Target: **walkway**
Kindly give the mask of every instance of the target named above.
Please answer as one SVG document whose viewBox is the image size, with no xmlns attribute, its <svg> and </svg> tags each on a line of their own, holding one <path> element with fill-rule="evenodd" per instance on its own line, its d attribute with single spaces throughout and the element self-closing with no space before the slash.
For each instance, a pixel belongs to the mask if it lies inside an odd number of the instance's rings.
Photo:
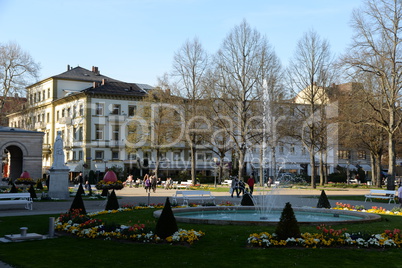
<svg viewBox="0 0 402 268">
<path fill-rule="evenodd" d="M 24 209 L 22 205 L 16 205 L 10 206 L 0 205 L 0 217 L 9 216 L 23 216 L 28 215 L 55 214 L 57 215 L 68 211 L 73 201 L 73 196 L 69 200 L 54 202 L 34 202 L 32 211 Z M 276 207 L 284 207 L 286 202 L 290 202 L 293 207 L 316 207 L 321 190 L 315 189 L 281 189 L 268 192 L 274 196 Z M 135 205 L 144 204 L 152 204 L 165 203 L 167 197 L 171 197 L 176 190 L 167 190 L 158 188 L 155 193 L 147 194 L 143 188 L 132 188 L 126 187 L 116 192 L 120 206 L 127 204 Z M 347 203 L 353 205 L 362 205 L 366 208 L 370 208 L 373 206 L 380 206 L 389 210 L 400 204 L 395 204 L 345 200 L 330 200 L 330 205 L 334 208 L 337 202 Z M 366 189 L 331 189 L 325 191 L 327 196 L 336 195 L 364 195 L 370 191 Z M 84 204 L 87 212 L 94 212 L 104 210 L 105 206 L 105 200 L 84 200 Z M 216 204 L 229 201 L 236 205 L 240 204 L 242 198 L 231 198 L 228 191 L 226 192 L 212 192 L 216 197 Z M 265 192 L 258 188 L 254 193 L 254 197 L 257 201 L 261 199 Z"/>
</svg>

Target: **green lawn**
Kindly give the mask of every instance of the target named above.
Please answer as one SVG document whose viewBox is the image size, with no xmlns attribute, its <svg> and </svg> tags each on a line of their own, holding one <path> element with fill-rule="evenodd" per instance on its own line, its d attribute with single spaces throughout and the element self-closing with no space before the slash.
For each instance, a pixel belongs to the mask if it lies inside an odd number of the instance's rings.
<svg viewBox="0 0 402 268">
<path fill-rule="evenodd" d="M 377 267 L 382 264 L 391 267 L 402 267 L 401 257 L 402 249 L 389 249 L 385 250 L 369 249 L 331 248 L 308 249 L 302 248 L 286 248 L 252 249 L 246 247 L 246 240 L 250 233 L 265 231 L 273 232 L 276 227 L 198 225 L 178 223 L 179 228 L 201 230 L 207 234 L 192 246 L 182 246 L 163 244 L 144 244 L 121 241 L 110 241 L 83 239 L 70 236 L 64 236 L 54 239 L 16 243 L 0 243 L 0 259 L 17 267 L 69 267 L 198 267 L 315 267 Z M 19 233 L 19 227 L 28 226 L 28 232 L 34 232 L 44 234 L 48 232 L 49 215 L 43 216 L 0 217 L 0 236 L 13 233 Z M 402 228 L 402 216 L 383 216 L 383 220 L 375 223 L 341 225 L 332 227 L 336 229 L 346 227 L 351 232 L 379 233 L 387 229 Z M 139 222 L 153 228 L 157 222 L 152 216 L 153 209 L 146 209 L 99 216 L 103 219 L 124 224 Z M 301 232 L 315 232 L 315 226 L 301 226 Z"/>
</svg>

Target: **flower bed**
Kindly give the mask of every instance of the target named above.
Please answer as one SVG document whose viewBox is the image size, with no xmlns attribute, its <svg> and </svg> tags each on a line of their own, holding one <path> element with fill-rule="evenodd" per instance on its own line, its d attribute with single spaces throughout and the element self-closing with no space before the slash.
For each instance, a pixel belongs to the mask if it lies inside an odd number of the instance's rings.
<svg viewBox="0 0 402 268">
<path fill-rule="evenodd" d="M 192 244 L 205 234 L 200 231 L 180 229 L 171 236 L 167 237 L 164 241 L 151 231 L 146 231 L 145 225 L 140 223 L 129 226 L 113 224 L 109 224 L 99 219 L 93 219 L 90 217 L 108 213 L 115 213 L 123 211 L 127 211 L 147 208 L 145 207 L 127 207 L 116 210 L 108 211 L 103 211 L 96 213 L 89 213 L 86 215 L 81 214 L 76 210 L 72 212 L 60 215 L 55 222 L 55 230 L 57 231 L 64 232 L 84 238 L 98 238 L 112 240 L 110 239 L 124 240 L 147 243 L 159 243 L 163 242 L 174 243 L 183 243 Z"/>
<path fill-rule="evenodd" d="M 31 178 L 17 178 L 14 183 L 17 185 L 22 185 L 20 184 L 27 185 L 33 185 L 37 183 Z"/>
<path fill-rule="evenodd" d="M 343 247 L 374 248 L 400 248 L 402 244 L 401 234 L 399 229 L 387 230 L 380 234 L 376 234 L 352 233 L 352 234 L 345 232 L 346 229 L 335 230 L 321 225 L 316 228 L 322 232 L 313 234 L 309 233 L 302 233 L 300 238 L 289 238 L 285 240 L 281 240 L 277 239 L 276 235 L 265 232 L 257 234 L 255 233 L 250 235 L 247 241 L 247 244 L 252 247 L 260 247 L 264 248 L 271 247 L 287 247 L 291 246 L 308 248 L 327 247 Z"/>
<path fill-rule="evenodd" d="M 103 189 L 109 190 L 113 190 L 111 189 L 118 190 L 123 189 L 124 187 L 123 183 L 119 180 L 115 181 L 106 181 L 102 180 L 98 182 L 95 187 L 99 190 L 105 190 Z"/>
</svg>

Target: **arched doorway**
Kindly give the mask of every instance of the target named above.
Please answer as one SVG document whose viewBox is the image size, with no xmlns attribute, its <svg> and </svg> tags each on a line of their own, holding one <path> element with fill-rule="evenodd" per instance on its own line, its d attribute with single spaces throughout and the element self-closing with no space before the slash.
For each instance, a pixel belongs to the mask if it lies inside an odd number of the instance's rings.
<svg viewBox="0 0 402 268">
<path fill-rule="evenodd" d="M 9 179 L 14 180 L 20 177 L 20 176 L 23 171 L 23 154 L 22 149 L 15 145 L 11 145 L 11 146 L 6 147 L 8 161 L 9 171 Z"/>
</svg>

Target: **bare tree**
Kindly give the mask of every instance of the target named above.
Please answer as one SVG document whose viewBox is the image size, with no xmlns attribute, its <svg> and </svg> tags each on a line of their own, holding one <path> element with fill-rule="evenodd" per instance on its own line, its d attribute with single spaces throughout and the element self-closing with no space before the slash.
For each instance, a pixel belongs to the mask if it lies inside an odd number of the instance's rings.
<svg viewBox="0 0 402 268">
<path fill-rule="evenodd" d="M 235 27 L 224 40 L 222 45 L 215 58 L 215 72 L 217 76 L 217 83 L 214 89 L 216 99 L 219 99 L 219 105 L 232 120 L 234 127 L 229 129 L 228 133 L 231 137 L 234 143 L 236 154 L 238 158 L 239 178 L 243 178 L 244 170 L 245 156 L 248 148 L 252 146 L 250 138 L 255 135 L 251 121 L 257 116 L 261 119 L 263 114 L 262 109 L 256 109 L 255 105 L 261 105 L 260 101 L 263 96 L 262 84 L 269 79 L 269 71 L 277 67 L 278 60 L 273 50 L 268 43 L 265 37 L 261 36 L 259 32 L 252 29 L 245 20 L 239 25 Z M 259 114 L 255 114 L 255 110 L 259 110 Z"/>
<path fill-rule="evenodd" d="M 315 178 L 316 174 L 315 166 L 316 158 L 316 153 L 322 151 L 324 143 L 323 136 L 326 136 L 325 111 L 325 106 L 328 102 L 327 89 L 333 81 L 332 78 L 334 74 L 333 61 L 328 41 L 322 40 L 316 32 L 312 30 L 303 35 L 299 41 L 293 58 L 290 62 L 287 72 L 288 80 L 290 83 L 290 87 L 297 95 L 296 99 L 298 114 L 303 123 L 303 127 L 299 135 L 300 139 L 309 152 L 310 157 L 311 177 L 311 184 L 312 188 L 316 188 Z"/>
<path fill-rule="evenodd" d="M 179 90 L 178 95 L 184 98 L 184 100 L 181 104 L 184 118 L 183 122 L 185 122 L 184 130 L 187 144 L 190 148 L 191 156 L 191 180 L 194 185 L 196 182 L 196 157 L 197 147 L 201 142 L 198 130 L 203 128 L 204 125 L 203 120 L 198 120 L 199 118 L 200 101 L 203 97 L 204 93 L 203 84 L 204 77 L 208 66 L 208 55 L 197 38 L 192 41 L 186 41 L 182 47 L 175 53 L 173 63 L 173 76 L 178 78 L 176 85 Z"/>
<path fill-rule="evenodd" d="M 21 96 L 25 95 L 25 87 L 30 83 L 29 78 L 37 79 L 39 70 L 40 69 L 39 64 L 35 62 L 29 54 L 21 49 L 21 47 L 16 43 L 10 42 L 6 44 L 0 44 L 0 78 L 1 86 L 0 111 L 2 110 L 6 97 L 17 94 Z"/>
<path fill-rule="evenodd" d="M 383 128 L 388 135 L 388 142 L 389 172 L 392 178 L 388 180 L 387 189 L 396 189 L 394 184 L 396 160 L 395 151 L 395 145 L 396 141 L 395 136 L 400 127 L 402 118 L 400 102 L 402 85 L 402 50 L 401 37 L 402 2 L 398 0 L 366 0 L 361 8 L 354 10 L 352 18 L 352 26 L 355 32 L 352 45 L 349 50 L 348 54 L 344 56 L 343 61 L 349 68 L 356 73 L 371 73 L 375 75 L 379 85 L 378 92 L 384 102 L 385 115 L 381 110 L 373 109 L 379 116 L 378 126 Z"/>
</svg>

